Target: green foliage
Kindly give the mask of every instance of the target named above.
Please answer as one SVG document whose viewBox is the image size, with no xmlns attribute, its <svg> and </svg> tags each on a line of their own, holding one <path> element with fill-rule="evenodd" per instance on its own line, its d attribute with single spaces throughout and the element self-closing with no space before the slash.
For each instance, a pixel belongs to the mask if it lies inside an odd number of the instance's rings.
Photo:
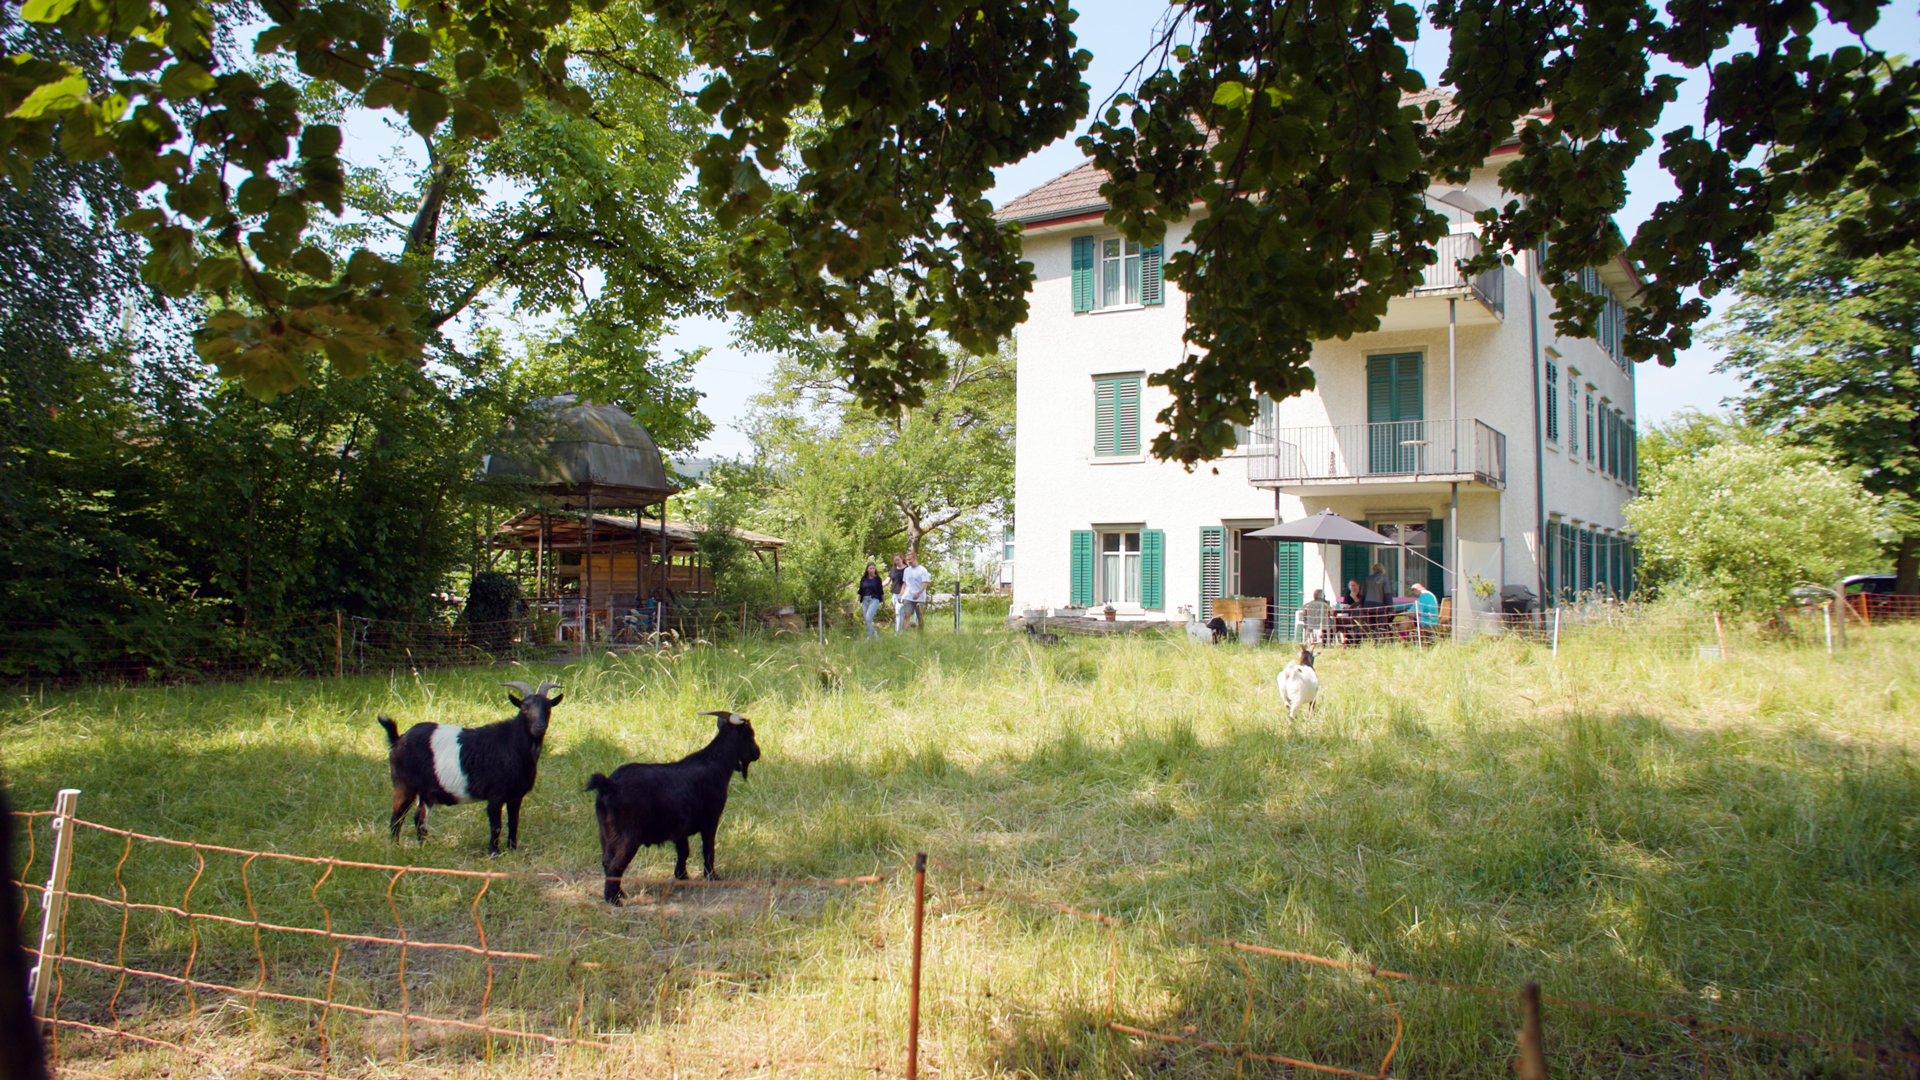
<svg viewBox="0 0 1920 1080">
<path fill-rule="evenodd" d="M 1098 118 L 1081 144 L 1107 173 L 1108 223 L 1143 243 L 1161 240 L 1167 225 L 1198 213 L 1189 249 L 1169 254 L 1165 275 L 1188 293 L 1188 355 L 1152 381 L 1173 391 L 1153 453 L 1192 464 L 1232 447 L 1232 425 L 1249 423 L 1259 392 L 1278 400 L 1313 387 L 1307 364 L 1314 341 L 1376 329 L 1388 299 L 1417 281 L 1445 224 L 1423 198 L 1430 183 L 1461 184 L 1518 131 L 1520 151 L 1498 168 L 1509 202 L 1479 213 L 1490 248 L 1462 269 L 1475 273 L 1545 244 L 1560 333 L 1589 337 L 1601 306 L 1573 277 L 1624 254 L 1643 268 L 1643 305 L 1629 312 L 1627 353 L 1671 363 L 1707 310 L 1704 300 L 1752 266 L 1775 211 L 1792 195 L 1821 195 L 1846 182 L 1874 195 L 1836 226 L 1845 243 L 1876 252 L 1908 248 L 1920 233 L 1920 131 L 1912 121 L 1920 72 L 1853 45 L 1820 54 L 1809 39 L 1820 15 L 1813 0 L 1664 8 L 1623 0 L 1515 7 L 1504 0 L 1440 0 L 1428 13 L 1452 50 L 1438 81 L 1452 97 L 1402 98 L 1427 87 L 1403 46 L 1417 37 L 1419 16 L 1413 5 L 1349 0 L 1186 0 L 1138 82 Z M 1684 128 L 1667 136 L 1661 162 L 1679 187 L 1626 244 L 1611 221 L 1626 203 L 1626 169 L 1653 146 L 1652 133 L 1681 76 L 1654 72 L 1656 61 L 1707 80 L 1708 131 Z M 1857 33 L 1876 23 L 1880 2 L 1829 9 Z M 1754 49 L 1709 67 L 1713 52 L 1742 30 L 1758 39 Z M 1767 169 L 1744 164 L 1764 147 Z"/>
<path fill-rule="evenodd" d="M 512 622 L 519 614 L 520 589 L 518 581 L 513 576 L 497 571 L 483 571 L 472 576 L 463 613 L 466 622 L 473 628 L 475 645 L 492 652 L 503 651 L 512 638 Z"/>
<path fill-rule="evenodd" d="M 1735 283 L 1738 300 L 1722 324 L 1716 342 L 1727 350 L 1720 369 L 1735 371 L 1749 382 L 1749 392 L 1736 403 L 1750 422 L 1778 428 L 1789 439 L 1861 471 L 1863 485 L 1883 499 L 1899 536 L 1903 592 L 1920 592 L 1920 506 L 1913 494 L 1920 485 L 1920 249 L 1865 256 L 1852 253 L 1842 240 L 1841 223 L 1872 211 L 1869 196 L 1855 192 L 1825 200 L 1798 200 L 1778 217 L 1775 231 L 1756 245 L 1758 264 Z"/>
<path fill-rule="evenodd" d="M 851 382 L 824 370 L 818 358 L 831 344 L 810 354 L 804 347 L 783 360 L 753 403 L 751 434 L 763 462 L 779 479 L 764 515 L 768 529 L 787 537 L 811 537 L 810 550 L 835 553 L 827 561 L 841 574 L 845 563 L 857 572 L 865 559 L 912 549 L 928 559 L 940 539 L 963 545 L 979 542 L 992 522 L 1010 511 L 1013 491 L 1014 361 L 1010 351 L 982 358 L 951 351 L 942 380 L 929 387 L 923 404 L 888 414 L 863 407 Z"/>
<path fill-rule="evenodd" d="M 734 532 L 746 524 L 763 491 L 761 474 L 751 466 L 734 463 L 720 463 L 710 472 L 701 488 L 687 499 L 701 529 L 694 542 L 698 558 L 713 582 L 714 600 L 722 604 L 763 603 L 771 599 L 771 581 L 759 581 L 758 564 L 750 545 Z"/>
<path fill-rule="evenodd" d="M 1877 501 L 1853 476 L 1826 465 L 1781 453 L 1775 446 L 1728 443 L 1666 465 L 1657 492 L 1636 498 L 1623 511 L 1649 557 L 1673 563 L 1684 583 L 1700 592 L 1704 600 L 1726 610 L 1764 610 L 1791 603 L 1790 590 L 1801 581 L 1828 584 L 1876 556 Z"/>
</svg>

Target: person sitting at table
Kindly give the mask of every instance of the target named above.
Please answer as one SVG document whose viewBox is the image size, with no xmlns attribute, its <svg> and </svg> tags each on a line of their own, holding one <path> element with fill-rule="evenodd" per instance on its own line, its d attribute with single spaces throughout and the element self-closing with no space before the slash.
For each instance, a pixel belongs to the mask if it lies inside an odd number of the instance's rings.
<svg viewBox="0 0 1920 1080">
<path fill-rule="evenodd" d="M 1334 621 L 1337 640 L 1342 644 L 1355 644 L 1360 640 L 1361 626 L 1360 619 L 1362 614 L 1361 587 L 1359 580 L 1350 580 L 1346 592 L 1341 595 L 1334 608 Z"/>
<path fill-rule="evenodd" d="M 1417 582 L 1411 586 L 1414 596 L 1414 610 L 1417 640 L 1424 644 L 1433 641 L 1437 633 L 1439 618 L 1438 600 L 1434 594 L 1423 585 Z"/>
<path fill-rule="evenodd" d="M 1324 642 L 1333 623 L 1332 605 L 1326 600 L 1322 589 L 1315 589 L 1312 599 L 1303 605 L 1301 618 L 1307 644 L 1317 645 Z"/>
</svg>

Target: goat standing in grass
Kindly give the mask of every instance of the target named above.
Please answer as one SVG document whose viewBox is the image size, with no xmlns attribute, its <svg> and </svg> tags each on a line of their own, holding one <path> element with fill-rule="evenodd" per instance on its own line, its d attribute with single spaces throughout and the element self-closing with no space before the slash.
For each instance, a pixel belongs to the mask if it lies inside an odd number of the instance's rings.
<svg viewBox="0 0 1920 1080">
<path fill-rule="evenodd" d="M 414 725 L 402 737 L 394 721 L 383 715 L 377 719 L 388 735 L 393 797 L 390 828 L 396 842 L 405 813 L 419 800 L 415 816 L 417 837 L 424 841 L 430 806 L 485 800 L 490 828 L 489 855 L 498 855 L 502 806 L 507 810 L 508 848 L 516 849 L 520 803 L 535 785 L 538 761 L 552 708 L 563 702 L 556 683 L 543 682 L 537 690 L 522 682 L 506 682 L 509 702 L 519 711 L 512 718 L 477 729 L 425 722 Z"/>
<path fill-rule="evenodd" d="M 676 848 L 675 880 L 688 880 L 689 836 L 700 834 L 705 877 L 715 879 L 714 858 L 718 823 L 726 805 L 732 772 L 747 778 L 749 765 L 762 756 L 749 719 L 736 713 L 717 711 L 701 714 L 718 717 L 716 735 L 706 747 L 674 763 L 628 763 L 615 770 L 611 776 L 593 773 L 585 788 L 596 793 L 595 810 L 600 828 L 606 901 L 618 907 L 622 902 L 621 878 L 640 846 L 673 843 Z"/>
<path fill-rule="evenodd" d="M 1314 655 L 1309 648 L 1303 647 L 1298 659 L 1288 663 L 1277 678 L 1277 684 L 1288 706 L 1290 720 L 1294 719 L 1296 711 L 1303 706 L 1313 712 L 1319 688 L 1319 682 L 1314 667 Z"/>
</svg>

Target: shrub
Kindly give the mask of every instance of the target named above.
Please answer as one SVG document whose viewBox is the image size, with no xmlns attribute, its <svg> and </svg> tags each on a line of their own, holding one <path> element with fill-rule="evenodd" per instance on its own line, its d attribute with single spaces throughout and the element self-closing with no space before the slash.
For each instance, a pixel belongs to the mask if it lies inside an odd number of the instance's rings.
<svg viewBox="0 0 1920 1080">
<path fill-rule="evenodd" d="M 485 571 L 472 576 L 464 612 L 474 644 L 487 651 L 497 653 L 505 651 L 511 640 L 520 596 L 519 583 L 511 575 L 497 571 Z"/>
</svg>

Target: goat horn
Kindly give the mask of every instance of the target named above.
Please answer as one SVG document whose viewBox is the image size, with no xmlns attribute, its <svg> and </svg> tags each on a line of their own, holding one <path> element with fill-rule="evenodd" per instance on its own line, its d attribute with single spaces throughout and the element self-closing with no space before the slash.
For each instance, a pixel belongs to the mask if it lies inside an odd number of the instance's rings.
<svg viewBox="0 0 1920 1080">
<path fill-rule="evenodd" d="M 507 687 L 518 690 L 523 697 L 537 696 L 533 688 L 524 682 L 514 681 L 510 681 L 499 684 Z"/>
<path fill-rule="evenodd" d="M 545 696 L 549 690 L 555 689 L 559 689 L 561 684 L 549 681 L 543 681 L 539 689 L 534 692 L 536 696 Z"/>
<path fill-rule="evenodd" d="M 727 710 L 716 710 L 714 711 L 704 711 L 699 715 L 708 715 L 727 719 L 729 723 L 736 724 L 743 723 L 747 719 L 738 714 Z"/>
</svg>

